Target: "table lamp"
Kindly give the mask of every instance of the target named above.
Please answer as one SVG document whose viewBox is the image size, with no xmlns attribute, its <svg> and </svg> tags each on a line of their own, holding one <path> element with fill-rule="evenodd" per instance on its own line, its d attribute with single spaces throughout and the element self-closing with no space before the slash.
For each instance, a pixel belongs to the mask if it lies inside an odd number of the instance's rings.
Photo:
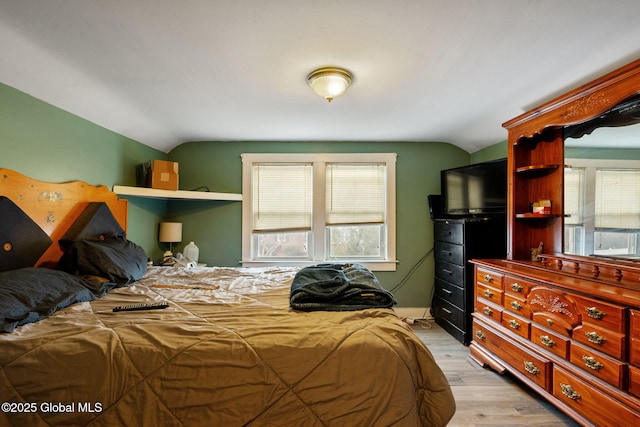
<svg viewBox="0 0 640 427">
<path fill-rule="evenodd" d="M 163 258 L 165 261 L 165 265 L 167 259 L 171 259 L 173 257 L 172 248 L 172 243 L 177 243 L 182 241 L 182 223 L 176 222 L 161 222 L 159 228 L 159 242 L 169 243 L 169 250 L 164 253 Z"/>
</svg>

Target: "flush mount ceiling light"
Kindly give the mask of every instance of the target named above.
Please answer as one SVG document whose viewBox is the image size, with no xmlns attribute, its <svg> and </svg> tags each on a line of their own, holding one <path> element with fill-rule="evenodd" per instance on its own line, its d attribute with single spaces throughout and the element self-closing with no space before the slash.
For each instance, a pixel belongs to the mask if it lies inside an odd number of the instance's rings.
<svg viewBox="0 0 640 427">
<path fill-rule="evenodd" d="M 324 67 L 312 71 L 307 77 L 307 82 L 315 93 L 330 102 L 335 98 L 342 95 L 346 90 L 352 81 L 352 76 L 350 72 L 344 69 L 336 67 Z"/>
</svg>

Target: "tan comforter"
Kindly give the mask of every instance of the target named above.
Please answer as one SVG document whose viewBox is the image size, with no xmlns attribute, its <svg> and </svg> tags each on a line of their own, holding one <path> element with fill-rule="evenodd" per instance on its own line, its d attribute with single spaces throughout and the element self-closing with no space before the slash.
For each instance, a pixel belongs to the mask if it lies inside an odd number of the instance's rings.
<svg viewBox="0 0 640 427">
<path fill-rule="evenodd" d="M 289 286 L 296 269 L 198 268 L 194 269 L 152 268 L 144 279 L 130 287 L 118 289 L 97 301 L 73 305 L 40 322 L 19 327 L 13 334 L 0 334 L 0 425 L 39 426 L 53 425 L 130 426 L 392 426 L 445 425 L 454 412 L 455 404 L 447 381 L 426 347 L 390 309 L 375 309 L 350 312 L 295 312 L 289 310 Z M 113 313 L 113 306 L 167 300 L 171 306 L 163 310 Z"/>
</svg>

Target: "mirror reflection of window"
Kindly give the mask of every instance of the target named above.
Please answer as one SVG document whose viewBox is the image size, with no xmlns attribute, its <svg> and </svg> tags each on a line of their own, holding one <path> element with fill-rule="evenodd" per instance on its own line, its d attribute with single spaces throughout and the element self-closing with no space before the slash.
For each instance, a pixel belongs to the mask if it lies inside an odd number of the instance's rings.
<svg viewBox="0 0 640 427">
<path fill-rule="evenodd" d="M 595 212 L 594 255 L 634 257 L 639 255 L 637 249 L 638 234 L 640 230 L 640 169 L 596 169 L 595 192 Z"/>
<path fill-rule="evenodd" d="M 584 180 L 585 172 L 585 168 L 566 167 L 564 173 L 565 198 L 564 203 L 565 225 L 564 252 L 568 254 L 585 254 L 584 241 L 584 202 L 585 184 Z"/>
<path fill-rule="evenodd" d="M 564 252 L 568 254 L 587 255 L 621 258 L 640 258 L 640 95 L 634 95 L 594 119 L 566 127 L 564 131 L 565 143 L 565 161 L 571 168 L 565 168 L 565 216 L 564 243 Z"/>
<path fill-rule="evenodd" d="M 640 160 L 624 160 L 573 158 L 566 161 L 571 167 L 565 167 L 565 213 L 564 252 L 568 254 L 629 258 L 640 258 Z"/>
</svg>

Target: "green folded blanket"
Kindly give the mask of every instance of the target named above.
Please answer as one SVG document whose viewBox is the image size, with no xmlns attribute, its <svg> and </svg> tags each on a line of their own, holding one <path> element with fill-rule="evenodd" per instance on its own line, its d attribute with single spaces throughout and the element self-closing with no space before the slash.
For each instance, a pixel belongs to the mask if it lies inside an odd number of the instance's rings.
<svg viewBox="0 0 640 427">
<path fill-rule="evenodd" d="M 296 274 L 291 284 L 290 299 L 290 305 L 292 309 L 306 311 L 348 311 L 372 308 L 389 308 L 396 304 L 393 295 L 382 287 L 375 275 L 367 268 L 359 264 L 339 264 L 325 263 L 304 268 Z"/>
</svg>

